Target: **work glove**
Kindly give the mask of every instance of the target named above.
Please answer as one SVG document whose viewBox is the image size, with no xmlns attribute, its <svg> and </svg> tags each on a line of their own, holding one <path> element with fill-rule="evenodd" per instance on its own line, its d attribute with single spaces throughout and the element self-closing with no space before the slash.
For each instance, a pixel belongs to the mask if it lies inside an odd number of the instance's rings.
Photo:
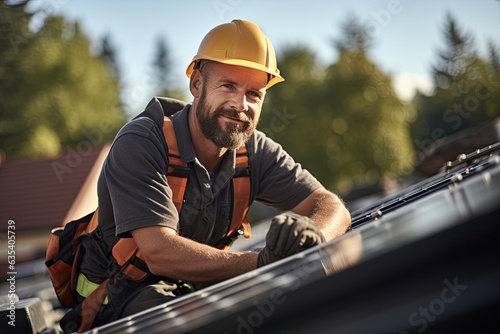
<svg viewBox="0 0 500 334">
<path fill-rule="evenodd" d="M 273 218 L 268 232 L 266 236 L 266 246 L 259 252 L 258 259 L 258 267 L 266 265 L 320 244 L 325 241 L 324 237 L 321 232 L 308 217 L 292 214 L 283 214 Z"/>
</svg>

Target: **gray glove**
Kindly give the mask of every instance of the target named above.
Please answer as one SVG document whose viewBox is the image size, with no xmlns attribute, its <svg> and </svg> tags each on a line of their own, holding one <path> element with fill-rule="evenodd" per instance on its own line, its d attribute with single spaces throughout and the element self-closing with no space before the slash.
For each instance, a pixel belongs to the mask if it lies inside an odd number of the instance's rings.
<svg viewBox="0 0 500 334">
<path fill-rule="evenodd" d="M 258 267 L 266 265 L 320 244 L 325 241 L 324 237 L 321 232 L 308 217 L 291 214 L 283 214 L 273 218 L 268 232 L 266 236 L 266 246 L 259 252 L 258 259 Z"/>
</svg>

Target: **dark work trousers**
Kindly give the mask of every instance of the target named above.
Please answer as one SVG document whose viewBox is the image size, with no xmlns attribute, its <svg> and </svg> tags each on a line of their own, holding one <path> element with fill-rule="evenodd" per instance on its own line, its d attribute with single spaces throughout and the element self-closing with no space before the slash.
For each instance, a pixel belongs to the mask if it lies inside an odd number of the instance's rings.
<svg viewBox="0 0 500 334">
<path fill-rule="evenodd" d="M 152 307 L 157 306 L 175 299 L 178 295 L 189 293 L 188 289 L 175 283 L 163 281 L 157 281 L 159 282 L 138 288 L 125 300 L 118 314 L 115 313 L 109 304 L 102 305 L 93 323 L 93 328 L 107 324 L 121 318 L 127 317 Z M 61 319 L 60 324 L 62 330 L 66 333 L 72 333 L 80 327 L 82 313 L 80 304 L 71 310 Z M 79 297 L 79 303 L 83 302 L 83 297 Z"/>
<path fill-rule="evenodd" d="M 163 281 L 159 281 L 158 283 L 147 285 L 136 290 L 125 302 L 120 312 L 119 317 L 120 319 L 145 310 L 152 307 L 157 306 L 170 301 L 180 294 L 177 284 Z"/>
</svg>

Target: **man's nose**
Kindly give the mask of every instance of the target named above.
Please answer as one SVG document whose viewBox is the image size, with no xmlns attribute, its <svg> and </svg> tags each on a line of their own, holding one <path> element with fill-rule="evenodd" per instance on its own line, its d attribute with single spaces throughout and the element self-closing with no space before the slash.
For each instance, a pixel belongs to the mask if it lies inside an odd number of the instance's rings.
<svg viewBox="0 0 500 334">
<path fill-rule="evenodd" d="M 244 112 L 248 111 L 248 103 L 247 99 L 246 94 L 235 93 L 231 102 L 231 107 L 237 111 L 240 112 Z"/>
</svg>

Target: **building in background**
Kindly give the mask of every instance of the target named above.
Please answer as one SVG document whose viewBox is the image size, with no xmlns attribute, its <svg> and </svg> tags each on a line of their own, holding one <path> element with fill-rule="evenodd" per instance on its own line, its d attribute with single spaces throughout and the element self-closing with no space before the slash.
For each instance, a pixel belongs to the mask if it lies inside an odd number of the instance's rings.
<svg viewBox="0 0 500 334">
<path fill-rule="evenodd" d="M 103 162 L 109 151 L 109 145 L 102 147 L 79 147 L 67 151 L 58 157 L 34 160 L 30 159 L 7 160 L 0 163 L 0 219 L 2 230 L 0 237 L 0 275 L 3 280 L 7 271 L 7 226 L 10 220 L 15 223 L 15 249 L 16 269 L 19 276 L 32 274 L 38 269 L 33 267 L 30 261 L 37 259 L 44 258 L 49 234 L 52 228 L 57 227 L 91 212 L 97 207 L 97 181 Z M 43 266 L 40 270 L 46 270 Z"/>
</svg>

